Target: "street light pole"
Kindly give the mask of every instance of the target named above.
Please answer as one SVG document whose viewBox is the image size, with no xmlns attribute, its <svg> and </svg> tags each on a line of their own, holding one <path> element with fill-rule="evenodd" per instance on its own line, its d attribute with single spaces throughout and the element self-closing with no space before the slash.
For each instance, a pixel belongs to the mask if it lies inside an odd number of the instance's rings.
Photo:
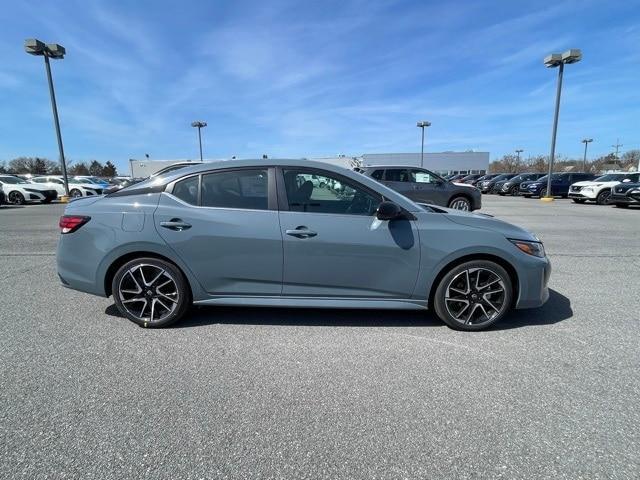
<svg viewBox="0 0 640 480">
<path fill-rule="evenodd" d="M 206 127 L 208 123 L 201 121 L 195 121 L 191 123 L 191 127 L 196 127 L 198 130 L 199 151 L 200 153 L 200 161 L 203 162 L 202 142 L 201 135 L 201 128 Z"/>
<path fill-rule="evenodd" d="M 63 59 L 66 52 L 65 48 L 58 44 L 46 44 L 36 39 L 27 39 L 25 42 L 25 49 L 27 53 L 38 56 L 43 56 L 44 58 L 48 82 L 50 97 L 59 152 L 61 167 L 63 175 L 66 198 L 70 197 L 66 164 L 57 108 L 57 105 L 52 77 L 49 58 L 59 59 Z M 65 199 L 60 200 L 65 201 Z"/>
<path fill-rule="evenodd" d="M 517 155 L 517 160 L 519 163 L 520 159 L 520 153 L 524 152 L 523 151 L 523 149 L 516 149 L 515 151 Z"/>
<path fill-rule="evenodd" d="M 587 149 L 588 143 L 592 142 L 594 140 L 592 139 L 586 139 L 586 138 L 581 141 L 585 144 L 584 150 L 583 163 L 583 171 L 586 172 L 586 165 Z"/>
<path fill-rule="evenodd" d="M 421 155 L 421 168 L 425 167 L 424 166 L 424 144 L 425 128 L 431 126 L 431 123 L 427 121 L 419 121 L 416 126 L 422 129 Z"/>
<path fill-rule="evenodd" d="M 579 62 L 582 56 L 580 49 L 571 49 L 561 54 L 551 54 L 544 59 L 545 65 L 550 68 L 559 67 L 555 105 L 553 126 L 552 130 L 551 147 L 547 180 L 546 196 L 540 200 L 548 201 L 552 201 L 553 197 L 551 187 L 551 180 L 553 169 L 559 112 L 562 86 L 564 65 Z"/>
</svg>

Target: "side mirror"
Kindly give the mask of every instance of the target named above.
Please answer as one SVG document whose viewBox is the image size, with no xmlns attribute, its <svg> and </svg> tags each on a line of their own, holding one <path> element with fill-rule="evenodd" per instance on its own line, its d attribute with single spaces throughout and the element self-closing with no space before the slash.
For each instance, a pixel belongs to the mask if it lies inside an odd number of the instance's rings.
<svg viewBox="0 0 640 480">
<path fill-rule="evenodd" d="M 383 201 L 378 207 L 376 213 L 377 219 L 382 220 L 392 220 L 398 218 L 402 215 L 402 209 L 396 204 L 390 201 Z"/>
</svg>

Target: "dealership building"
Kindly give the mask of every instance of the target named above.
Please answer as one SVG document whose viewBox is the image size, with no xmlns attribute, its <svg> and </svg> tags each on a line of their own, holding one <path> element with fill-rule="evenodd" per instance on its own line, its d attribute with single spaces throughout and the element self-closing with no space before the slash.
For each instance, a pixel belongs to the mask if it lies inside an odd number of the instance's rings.
<svg viewBox="0 0 640 480">
<path fill-rule="evenodd" d="M 489 165 L 489 152 L 458 152 L 424 153 L 424 167 L 442 175 L 462 173 L 485 173 Z M 310 158 L 309 160 L 333 164 L 348 168 L 352 168 L 357 165 L 369 166 L 386 165 L 421 166 L 421 153 L 375 153 L 356 156 L 341 155 L 329 157 Z M 180 162 L 188 162 L 190 159 L 156 160 L 142 160 L 130 159 L 130 175 L 135 178 L 147 177 L 165 167 Z M 230 160 L 226 159 L 208 159 L 204 162 Z M 193 161 L 194 165 L 200 162 Z"/>
</svg>

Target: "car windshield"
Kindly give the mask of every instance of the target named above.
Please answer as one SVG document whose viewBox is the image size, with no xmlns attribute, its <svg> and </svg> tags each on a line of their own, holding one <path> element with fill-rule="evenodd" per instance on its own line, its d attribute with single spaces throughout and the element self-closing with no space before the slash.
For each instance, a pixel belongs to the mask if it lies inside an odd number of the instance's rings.
<svg viewBox="0 0 640 480">
<path fill-rule="evenodd" d="M 499 175 L 493 178 L 493 180 L 497 181 L 509 179 L 512 176 L 509 174 L 501 174 L 503 175 Z"/>
<path fill-rule="evenodd" d="M 594 181 L 602 182 L 613 181 L 619 181 L 623 179 L 625 175 L 626 174 L 607 174 L 602 176 L 595 179 Z"/>
<path fill-rule="evenodd" d="M 18 177 L 0 177 L 0 182 L 10 184 L 25 184 L 30 183 Z"/>
</svg>

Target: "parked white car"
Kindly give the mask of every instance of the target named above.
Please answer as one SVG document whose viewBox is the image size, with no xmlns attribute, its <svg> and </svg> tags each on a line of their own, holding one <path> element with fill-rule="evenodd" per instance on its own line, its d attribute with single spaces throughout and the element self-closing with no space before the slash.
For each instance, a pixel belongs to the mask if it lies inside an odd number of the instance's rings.
<svg viewBox="0 0 640 480">
<path fill-rule="evenodd" d="M 49 203 L 57 198 L 57 194 L 56 190 L 44 185 L 39 185 L 33 184 L 19 177 L 11 175 L 0 175 L 0 186 L 5 194 L 7 203 L 17 205 L 22 205 L 28 202 L 37 201 L 44 203 Z"/>
<path fill-rule="evenodd" d="M 81 180 L 72 177 L 68 177 L 69 185 L 69 193 L 72 198 L 81 197 L 103 195 L 103 187 L 100 185 L 92 183 L 85 183 Z M 63 176 L 42 176 L 32 178 L 30 182 L 40 185 L 46 185 L 48 188 L 55 189 L 58 195 L 62 196 L 66 194 L 64 186 Z"/>
<path fill-rule="evenodd" d="M 613 187 L 621 183 L 638 182 L 640 178 L 640 172 L 630 172 L 626 173 L 614 173 L 606 174 L 593 180 L 577 182 L 570 186 L 568 195 L 575 203 L 583 203 L 587 201 L 593 201 L 600 205 L 608 204 L 609 199 Z"/>
</svg>

